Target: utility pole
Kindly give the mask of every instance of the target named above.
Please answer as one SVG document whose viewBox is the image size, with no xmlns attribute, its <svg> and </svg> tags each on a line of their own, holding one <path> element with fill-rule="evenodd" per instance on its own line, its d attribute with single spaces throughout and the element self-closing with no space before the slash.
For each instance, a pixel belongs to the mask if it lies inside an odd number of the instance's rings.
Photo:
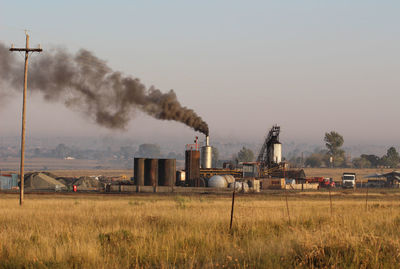
<svg viewBox="0 0 400 269">
<path fill-rule="evenodd" d="M 21 149 L 20 172 L 20 205 L 21 207 L 23 203 L 24 193 L 24 162 L 25 140 L 25 125 L 26 119 L 25 121 L 26 113 L 26 106 L 27 84 L 28 62 L 30 52 L 41 52 L 42 50 L 39 45 L 39 48 L 29 48 L 29 36 L 27 32 L 25 32 L 26 36 L 26 47 L 24 48 L 14 48 L 13 44 L 9 51 L 16 51 L 25 52 L 25 59 L 24 78 L 23 99 L 22 116 L 22 120 L 21 143 Z"/>
</svg>

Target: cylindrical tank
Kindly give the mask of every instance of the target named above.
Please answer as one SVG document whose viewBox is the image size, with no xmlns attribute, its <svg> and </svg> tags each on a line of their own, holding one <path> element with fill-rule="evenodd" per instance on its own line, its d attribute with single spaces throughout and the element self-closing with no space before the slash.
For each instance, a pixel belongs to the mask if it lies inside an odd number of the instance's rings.
<svg viewBox="0 0 400 269">
<path fill-rule="evenodd" d="M 146 159 L 144 165 L 145 174 L 144 175 L 144 185 L 147 186 L 153 186 L 158 185 L 158 159 Z"/>
<path fill-rule="evenodd" d="M 276 141 L 273 145 L 273 160 L 274 162 L 279 164 L 280 162 L 281 164 L 282 153 L 281 151 L 282 147 L 281 143 L 277 142 Z"/>
<path fill-rule="evenodd" d="M 145 159 L 143 158 L 134 158 L 134 179 L 136 183 L 136 185 L 141 186 L 145 185 L 144 184 L 144 167 Z"/>
<path fill-rule="evenodd" d="M 172 186 L 175 184 L 176 180 L 176 159 L 159 159 L 158 162 L 158 185 L 163 186 Z"/>
<path fill-rule="evenodd" d="M 186 150 L 185 155 L 185 173 L 186 171 L 185 177 L 186 183 L 191 186 L 195 186 L 196 185 L 196 181 L 200 179 L 200 152 L 196 150 Z"/>
<path fill-rule="evenodd" d="M 201 148 L 201 167 L 204 168 L 212 168 L 212 147 L 210 146 L 205 146 Z"/>
</svg>

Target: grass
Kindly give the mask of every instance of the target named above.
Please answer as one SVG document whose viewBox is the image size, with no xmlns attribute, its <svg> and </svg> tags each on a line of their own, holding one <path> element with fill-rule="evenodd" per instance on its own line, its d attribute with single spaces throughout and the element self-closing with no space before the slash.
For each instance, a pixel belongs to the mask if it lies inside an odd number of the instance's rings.
<svg viewBox="0 0 400 269">
<path fill-rule="evenodd" d="M 0 200 L 0 268 L 192 268 L 397 268 L 400 261 L 400 196 L 398 192 L 370 193 L 368 211 L 361 194 L 335 195 L 333 199 L 333 216 L 330 215 L 329 200 L 325 193 L 314 193 L 305 195 L 289 193 L 290 219 L 289 225 L 284 195 L 280 193 L 256 195 L 237 195 L 234 228 L 229 231 L 231 197 L 210 195 L 184 196 L 151 195 L 147 196 L 79 196 L 27 195 L 24 206 L 19 208 L 17 195 L 1 195 Z"/>
</svg>

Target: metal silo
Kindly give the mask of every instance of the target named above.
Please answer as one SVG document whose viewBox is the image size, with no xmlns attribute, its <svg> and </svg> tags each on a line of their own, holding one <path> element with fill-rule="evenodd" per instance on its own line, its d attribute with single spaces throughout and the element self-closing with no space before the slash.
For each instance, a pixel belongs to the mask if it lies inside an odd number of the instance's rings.
<svg viewBox="0 0 400 269">
<path fill-rule="evenodd" d="M 204 145 L 201 149 L 201 168 L 212 168 L 212 148 L 213 147 L 209 146 L 209 136 L 206 136 L 205 147 Z"/>
<path fill-rule="evenodd" d="M 282 144 L 278 142 L 275 142 L 273 145 L 273 161 L 278 164 L 281 163 L 282 155 Z"/>
<path fill-rule="evenodd" d="M 143 186 L 144 184 L 144 169 L 145 159 L 143 158 L 134 158 L 134 179 L 137 186 Z"/>
<path fill-rule="evenodd" d="M 185 151 L 185 170 L 186 174 L 185 175 L 186 183 L 190 186 L 195 186 L 197 185 L 197 181 L 200 180 L 200 152 L 197 150 L 189 149 Z"/>
<path fill-rule="evenodd" d="M 144 165 L 144 172 L 145 170 L 144 179 L 144 185 L 147 186 L 157 186 L 158 184 L 158 159 L 146 159 Z"/>
<path fill-rule="evenodd" d="M 159 159 L 158 162 L 158 185 L 161 186 L 171 186 L 175 185 L 176 181 L 176 159 Z"/>
<path fill-rule="evenodd" d="M 272 137 L 272 138 L 269 142 L 268 148 L 269 158 L 270 164 L 277 164 L 281 163 L 282 155 L 281 149 L 282 151 L 282 145 L 279 141 L 277 137 Z"/>
</svg>

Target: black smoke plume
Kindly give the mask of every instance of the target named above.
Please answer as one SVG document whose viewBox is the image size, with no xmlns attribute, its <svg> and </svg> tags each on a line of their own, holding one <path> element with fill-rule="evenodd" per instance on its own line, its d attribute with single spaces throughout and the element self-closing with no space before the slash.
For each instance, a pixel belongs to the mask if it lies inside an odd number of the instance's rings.
<svg viewBox="0 0 400 269">
<path fill-rule="evenodd" d="M 207 135 L 209 131 L 208 126 L 194 111 L 180 104 L 174 90 L 164 93 L 153 87 L 147 88 L 137 79 L 112 70 L 104 61 L 96 57 L 89 51 L 81 49 L 74 55 L 57 49 L 50 52 L 45 52 L 31 60 L 28 75 L 28 90 L 41 92 L 47 101 L 61 101 L 68 107 L 81 110 L 98 124 L 113 129 L 125 129 L 135 110 L 138 109 L 157 119 L 166 120 L 171 120 L 183 123 L 192 128 Z M 10 87 L 21 90 L 23 81 L 23 63 L 0 42 L 0 96 L 2 100 L 7 93 L 6 89 Z"/>
</svg>

